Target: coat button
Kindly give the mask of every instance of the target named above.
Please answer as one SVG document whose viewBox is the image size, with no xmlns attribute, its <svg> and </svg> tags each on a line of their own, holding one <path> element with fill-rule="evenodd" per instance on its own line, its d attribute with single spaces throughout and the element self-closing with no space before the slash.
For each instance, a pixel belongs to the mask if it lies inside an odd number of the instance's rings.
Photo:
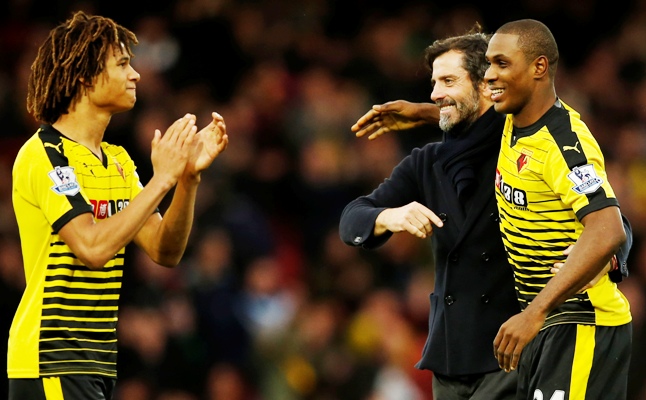
<svg viewBox="0 0 646 400">
<path fill-rule="evenodd" d="M 448 295 L 446 296 L 445 297 L 445 303 L 450 306 L 455 302 L 454 296 Z"/>
<path fill-rule="evenodd" d="M 482 295 L 481 298 L 481 302 L 484 304 L 488 304 L 490 300 L 488 296 L 486 295 Z"/>
<path fill-rule="evenodd" d="M 452 253 L 449 258 L 450 261 L 452 262 L 456 262 L 458 261 L 459 257 L 457 253 Z"/>
<path fill-rule="evenodd" d="M 486 262 L 488 262 L 490 260 L 490 256 L 487 252 L 483 252 L 481 255 L 482 260 Z"/>
<path fill-rule="evenodd" d="M 442 222 L 446 222 L 447 220 L 447 214 L 445 213 L 442 213 L 438 214 L 438 216 Z"/>
</svg>

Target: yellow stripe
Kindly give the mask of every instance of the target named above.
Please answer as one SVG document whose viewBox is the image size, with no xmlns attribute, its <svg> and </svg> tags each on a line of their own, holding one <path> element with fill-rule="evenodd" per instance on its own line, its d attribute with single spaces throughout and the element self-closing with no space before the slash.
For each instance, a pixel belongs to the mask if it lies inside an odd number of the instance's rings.
<svg viewBox="0 0 646 400">
<path fill-rule="evenodd" d="M 596 326 L 586 325 L 577 325 L 576 343 L 572 368 L 570 395 L 569 400 L 585 400 L 587 387 L 590 375 L 594 355 Z"/>
<path fill-rule="evenodd" d="M 60 382 L 60 378 L 56 377 L 52 377 L 50 378 L 42 378 L 45 395 L 46 400 L 64 400 L 61 383 Z"/>
<path fill-rule="evenodd" d="M 107 340 L 99 340 L 83 339 L 75 337 L 68 337 L 70 338 L 64 337 L 56 337 L 54 338 L 41 339 L 38 341 L 42 342 L 55 341 L 62 340 L 77 341 L 81 342 L 100 343 L 112 343 L 117 342 L 117 339 Z"/>
<path fill-rule="evenodd" d="M 101 318 L 91 318 L 71 317 L 56 315 L 49 316 L 40 318 L 44 321 L 72 321 L 95 322 L 115 322 L 118 320 L 117 317 Z"/>
<path fill-rule="evenodd" d="M 46 328 L 42 327 L 40 331 L 59 331 L 80 332 L 113 332 L 117 330 L 115 328 L 101 329 L 93 329 L 71 328 L 64 327 L 50 328 Z"/>
<path fill-rule="evenodd" d="M 75 310 L 79 311 L 83 310 L 90 311 L 118 311 L 118 306 L 73 306 L 57 304 L 47 304 L 42 306 L 42 309 L 56 309 Z"/>
</svg>

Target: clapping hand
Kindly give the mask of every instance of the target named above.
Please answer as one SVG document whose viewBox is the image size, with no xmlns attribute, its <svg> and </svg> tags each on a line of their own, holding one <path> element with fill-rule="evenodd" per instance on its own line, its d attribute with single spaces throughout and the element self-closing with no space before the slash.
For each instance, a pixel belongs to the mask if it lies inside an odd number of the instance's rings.
<svg viewBox="0 0 646 400">
<path fill-rule="evenodd" d="M 226 126 L 223 118 L 220 114 L 213 112 L 211 122 L 197 133 L 194 142 L 194 146 L 187 163 L 185 173 L 192 177 L 198 176 L 201 172 L 208 168 L 219 154 L 225 150 L 228 144 L 228 136 L 226 132 Z"/>
</svg>

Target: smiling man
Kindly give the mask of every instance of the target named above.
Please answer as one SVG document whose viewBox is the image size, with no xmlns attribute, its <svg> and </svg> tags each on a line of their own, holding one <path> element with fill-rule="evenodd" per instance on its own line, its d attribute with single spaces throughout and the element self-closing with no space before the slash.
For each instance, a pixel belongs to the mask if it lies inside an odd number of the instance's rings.
<svg viewBox="0 0 646 400">
<path fill-rule="evenodd" d="M 114 114 L 132 109 L 136 101 L 136 88 L 141 76 L 131 66 L 131 46 L 137 43 L 135 35 L 110 19 L 78 12 L 68 20 L 53 29 L 40 47 L 29 79 L 27 108 L 42 125 L 21 148 L 14 163 L 12 199 L 19 229 L 27 285 L 10 329 L 8 357 L 9 400 L 106 400 L 112 398 L 116 377 L 116 330 L 119 295 L 123 272 L 125 246 L 134 240 L 156 263 L 169 267 L 177 266 L 184 252 L 193 221 L 194 205 L 201 174 L 227 146 L 228 140 L 223 119 L 215 112 L 211 124 L 198 132 L 193 115 L 187 114 L 173 123 L 163 136 L 159 130 L 151 132 L 153 176 L 144 188 L 137 175 L 134 163 L 124 148 L 103 142 L 104 132 Z M 157 209 L 164 196 L 174 187 L 173 198 L 163 218 Z"/>
<path fill-rule="evenodd" d="M 625 399 L 632 333 L 630 308 L 627 300 L 605 273 L 591 288 L 583 288 L 593 277 L 599 274 L 626 239 L 618 202 L 606 174 L 603 156 L 598 144 L 579 114 L 557 97 L 554 82 L 559 55 L 554 37 L 545 25 L 536 20 L 519 20 L 502 25 L 491 38 L 486 55 L 490 65 L 484 77 L 491 89 L 495 110 L 507 115 L 496 173 L 496 189 L 503 241 L 514 270 L 517 292 L 523 312 L 511 318 L 502 325 L 494 341 L 494 353 L 503 369 L 509 371 L 519 368 L 519 399 L 595 399 L 602 398 Z M 552 265 L 565 248 L 575 243 L 564 267 L 555 276 L 550 272 Z"/>
</svg>

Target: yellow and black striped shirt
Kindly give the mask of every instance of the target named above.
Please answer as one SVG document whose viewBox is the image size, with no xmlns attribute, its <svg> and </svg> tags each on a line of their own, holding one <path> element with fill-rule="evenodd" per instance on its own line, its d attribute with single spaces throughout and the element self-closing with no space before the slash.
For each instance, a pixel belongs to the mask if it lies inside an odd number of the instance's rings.
<svg viewBox="0 0 646 400">
<path fill-rule="evenodd" d="M 514 270 L 517 295 L 523 310 L 547 283 L 553 275 L 550 270 L 554 263 L 564 259 L 563 250 L 576 242 L 583 230 L 581 220 L 585 215 L 609 206 L 620 206 L 606 175 L 603 156 L 595 139 L 576 111 L 560 101 L 532 126 L 522 129 L 514 128 L 511 116 L 507 115 L 496 173 L 496 194 L 500 217 L 501 232 L 510 263 Z M 575 323 L 608 326 L 627 324 L 631 319 L 628 301 L 606 274 L 594 287 L 572 297 L 549 314 L 544 327 L 564 323 Z"/>
<path fill-rule="evenodd" d="M 48 124 L 43 126 L 21 147 L 14 164 L 12 200 L 19 228 L 27 286 L 15 315 L 10 331 L 8 357 L 8 378 L 29 378 L 66 374 L 97 374 L 116 377 L 117 340 L 116 329 L 119 294 L 123 275 L 124 248 L 99 271 L 93 271 L 84 266 L 58 234 L 59 230 L 73 218 L 83 213 L 93 213 L 97 223 L 123 209 L 142 189 L 133 161 L 122 147 L 101 143 L 103 162 L 87 148 L 65 137 Z"/>
</svg>

